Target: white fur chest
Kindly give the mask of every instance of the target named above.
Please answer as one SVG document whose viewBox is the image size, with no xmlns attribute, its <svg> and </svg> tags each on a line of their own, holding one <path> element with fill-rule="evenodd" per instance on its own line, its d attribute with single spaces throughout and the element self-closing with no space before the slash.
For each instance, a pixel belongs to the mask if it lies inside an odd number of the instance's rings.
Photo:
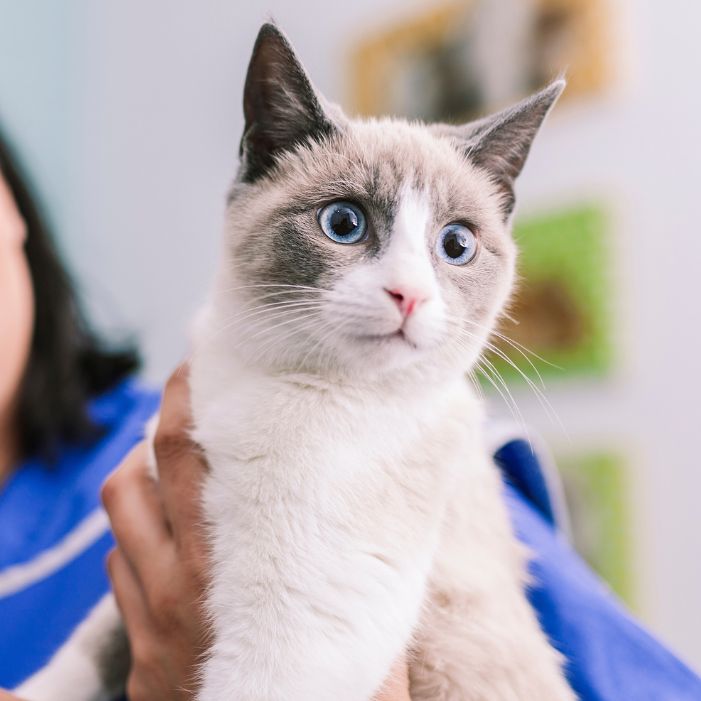
<svg viewBox="0 0 701 701">
<path fill-rule="evenodd" d="M 193 405 L 197 427 L 196 437 L 205 450 L 212 472 L 205 489 L 205 507 L 211 523 L 215 566 L 210 604 L 217 632 L 213 661 L 222 666 L 210 678 L 229 681 L 215 690 L 223 695 L 233 688 L 267 689 L 260 698 L 337 698 L 340 680 L 356 679 L 347 699 L 368 698 L 406 643 L 417 620 L 447 498 L 459 467 L 465 467 L 466 448 L 478 419 L 468 391 L 461 381 L 388 398 L 353 388 L 313 384 L 306 378 L 273 378 L 231 368 L 228 376 L 209 377 L 205 368 L 224 365 L 204 363 L 201 355 L 192 370 Z M 269 664 L 283 671 L 270 676 Z M 254 666 L 251 655 L 266 662 Z"/>
</svg>

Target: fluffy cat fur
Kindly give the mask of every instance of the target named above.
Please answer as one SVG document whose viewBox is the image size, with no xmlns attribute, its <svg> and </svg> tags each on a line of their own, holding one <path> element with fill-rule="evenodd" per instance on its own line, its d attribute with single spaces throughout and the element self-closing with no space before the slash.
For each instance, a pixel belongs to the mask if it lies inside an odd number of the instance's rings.
<svg viewBox="0 0 701 701">
<path fill-rule="evenodd" d="M 513 287 L 516 250 L 509 233 L 515 181 L 524 164 L 533 138 L 564 85 L 561 80 L 504 112 L 464 126 L 428 125 L 392 119 L 353 121 L 318 96 L 284 36 L 274 25 L 263 25 L 253 52 L 244 94 L 245 127 L 239 172 L 229 198 L 221 266 L 197 327 L 190 379 L 196 441 L 204 448 L 211 471 L 204 488 L 203 507 L 210 526 L 214 572 L 207 602 L 213 625 L 213 645 L 203 665 L 198 701 L 364 701 L 372 698 L 401 652 L 408 650 L 413 701 L 566 701 L 575 698 L 562 673 L 562 658 L 548 643 L 525 596 L 527 555 L 514 537 L 501 496 L 501 481 L 483 442 L 481 408 L 466 379 Z M 125 681 L 106 660 L 124 638 L 114 602 L 108 595 L 45 669 L 17 691 L 30 701 L 95 701 L 108 698 Z M 320 228 L 318 211 L 335 200 L 354 202 L 367 216 L 367 237 L 351 246 L 333 241 Z M 465 265 L 451 265 L 440 256 L 438 233 L 453 221 L 470 227 L 478 241 L 477 257 Z"/>
</svg>

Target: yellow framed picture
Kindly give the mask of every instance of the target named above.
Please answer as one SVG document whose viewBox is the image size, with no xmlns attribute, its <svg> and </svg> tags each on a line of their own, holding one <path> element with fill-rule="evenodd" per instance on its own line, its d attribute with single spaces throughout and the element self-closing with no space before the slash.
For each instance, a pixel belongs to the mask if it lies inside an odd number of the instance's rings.
<svg viewBox="0 0 701 701">
<path fill-rule="evenodd" d="M 569 84 L 564 99 L 600 92 L 609 84 L 612 70 L 606 19 L 606 0 L 464 0 L 460 2 L 442 2 L 421 14 L 400 19 L 376 35 L 362 41 L 353 49 L 351 58 L 350 103 L 359 114 L 368 116 L 387 114 L 432 121 L 465 121 L 519 99 L 565 71 Z"/>
</svg>

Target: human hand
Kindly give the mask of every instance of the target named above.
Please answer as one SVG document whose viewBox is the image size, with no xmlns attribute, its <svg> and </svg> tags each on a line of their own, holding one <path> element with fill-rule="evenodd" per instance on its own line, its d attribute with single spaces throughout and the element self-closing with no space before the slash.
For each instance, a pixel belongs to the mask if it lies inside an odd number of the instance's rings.
<svg viewBox="0 0 701 701">
<path fill-rule="evenodd" d="M 102 495 L 118 545 L 108 556 L 108 568 L 115 596 L 125 622 L 131 647 L 132 665 L 127 686 L 129 701 L 189 701 L 193 698 L 198 661 L 207 646 L 207 628 L 201 604 L 207 581 L 208 561 L 200 511 L 200 488 L 207 468 L 200 450 L 188 437 L 191 422 L 186 368 L 181 368 L 172 375 L 165 388 L 156 437 L 154 443 L 159 479 L 158 483 L 149 475 L 147 446 L 143 442 L 132 451 L 104 485 Z"/>
<path fill-rule="evenodd" d="M 191 701 L 194 697 L 194 682 L 200 655 L 207 648 L 207 631 L 201 604 L 207 581 L 208 564 L 199 506 L 200 486 L 207 468 L 199 449 L 189 438 L 190 417 L 187 373 L 179 369 L 170 379 L 165 389 L 155 445 L 159 482 L 153 480 L 148 471 L 146 443 L 137 446 L 107 481 L 103 489 L 103 498 L 118 545 L 108 558 L 108 567 L 115 595 L 126 625 L 131 646 L 132 664 L 127 690 L 130 701 Z M 382 689 L 373 701 L 410 701 L 407 664 L 402 658 L 392 669 Z M 7 701 L 20 701 L 14 697 L 6 696 Z M 6 700 L 0 691 L 0 701 Z"/>
</svg>

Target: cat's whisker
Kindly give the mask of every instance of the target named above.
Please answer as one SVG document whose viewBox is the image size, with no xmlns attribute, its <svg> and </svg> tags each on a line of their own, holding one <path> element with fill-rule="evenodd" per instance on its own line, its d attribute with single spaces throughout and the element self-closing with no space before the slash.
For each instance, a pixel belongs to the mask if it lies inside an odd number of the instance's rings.
<svg viewBox="0 0 701 701">
<path fill-rule="evenodd" d="M 519 425 L 529 444 L 531 444 L 530 433 L 528 426 L 520 409 L 506 383 L 496 367 L 487 358 L 481 357 L 477 365 L 482 368 L 484 374 L 507 404 L 512 408 L 511 412 L 514 419 Z M 489 370 L 489 374 L 485 375 L 485 369 L 484 364 Z M 503 393 L 499 386 L 500 384 L 503 389 Z"/>
<path fill-rule="evenodd" d="M 237 349 L 266 332 L 274 330 L 280 324 L 266 325 L 273 319 L 291 317 L 285 320 L 290 323 L 296 320 L 300 321 L 312 317 L 317 317 L 319 311 L 315 309 L 308 310 L 306 309 L 292 309 L 269 316 L 269 317 L 257 319 L 240 331 L 240 339 L 233 347 Z"/>
<path fill-rule="evenodd" d="M 483 330 L 507 343 L 520 352 L 525 355 L 530 356 L 551 367 L 558 370 L 562 370 L 561 367 L 544 358 L 535 352 L 496 329 L 491 329 L 472 320 L 466 319 L 466 321 L 474 326 L 480 327 Z M 537 371 L 537 367 L 533 369 Z"/>
<path fill-rule="evenodd" d="M 524 378 L 528 385 L 540 402 L 546 412 L 549 419 L 555 423 L 557 422 L 564 432 L 564 428 L 552 408 L 546 404 L 541 400 L 540 391 L 530 379 L 506 356 L 497 349 L 493 349 L 499 357 L 517 370 Z M 492 370 L 498 375 L 500 381 L 504 388 L 509 394 L 515 406 L 517 406 L 512 394 L 503 378 L 494 365 L 486 358 L 482 355 L 482 360 L 489 365 Z M 526 430 L 525 422 L 521 421 L 524 430 Z M 519 415 L 523 416 L 519 408 Z M 489 349 L 489 344 L 486 345 Z"/>
<path fill-rule="evenodd" d="M 549 361 L 530 349 L 504 334 L 496 330 L 470 319 L 464 319 L 449 317 L 445 320 L 455 326 L 461 327 L 465 322 L 484 331 L 487 336 L 494 336 L 510 345 L 521 353 L 532 357 L 555 369 L 562 370 L 559 366 Z"/>
<path fill-rule="evenodd" d="M 523 415 L 506 383 L 496 367 L 486 358 L 482 355 L 477 362 L 478 368 L 482 362 L 488 367 L 490 372 L 494 374 L 504 391 L 498 388 L 496 382 L 490 377 L 486 377 L 498 392 L 511 412 L 514 419 L 521 427 L 524 433 L 528 434 L 528 432 Z M 480 337 L 467 330 L 463 329 L 461 334 L 468 338 L 481 341 Z M 487 375 L 486 370 L 483 369 L 483 375 Z"/>
<path fill-rule="evenodd" d="M 485 336 L 490 329 L 469 319 L 459 320 L 451 317 L 447 321 L 455 327 L 461 335 L 474 339 L 504 361 L 520 375 L 534 394 L 551 422 L 556 425 L 568 436 L 568 433 L 561 418 L 544 393 L 512 358 L 494 344 L 490 342 L 488 338 L 483 338 L 462 327 L 465 322 L 485 332 Z M 518 347 L 520 344 L 511 343 L 511 339 L 504 336 L 504 340 L 512 345 L 527 360 L 539 379 L 541 387 L 545 390 L 545 384 L 541 374 L 528 356 Z"/>
<path fill-rule="evenodd" d="M 324 304 L 320 302 L 289 301 L 287 302 L 280 302 L 270 303 L 243 310 L 237 314 L 233 315 L 225 320 L 226 323 L 236 322 L 239 323 L 263 314 L 267 314 L 271 315 L 275 312 L 281 310 L 312 308 L 323 308 Z"/>
<path fill-rule="evenodd" d="M 324 305 L 317 305 L 310 303 L 305 306 L 280 305 L 280 309 L 273 309 L 263 310 L 268 312 L 263 319 L 256 320 L 253 324 L 249 324 L 249 332 L 251 326 L 255 329 L 262 323 L 271 319 L 279 318 L 282 314 L 298 311 L 305 311 L 320 308 Z M 240 318 L 233 317 L 228 320 L 212 333 L 210 341 L 215 339 L 228 330 L 248 319 L 248 317 Z M 250 313 L 249 317 L 261 316 L 262 314 Z"/>
<path fill-rule="evenodd" d="M 271 333 L 277 329 L 299 321 L 313 317 L 317 317 L 318 315 L 316 311 L 312 311 L 312 312 L 288 319 L 273 325 L 272 327 L 266 327 L 250 336 L 248 336 L 244 341 L 248 343 L 254 340 L 264 333 Z"/>
<path fill-rule="evenodd" d="M 332 329 L 333 333 L 342 334 L 345 328 L 349 325 L 355 323 L 355 319 L 349 318 L 337 325 Z M 330 371 L 331 365 L 333 358 L 333 349 L 327 346 L 326 351 L 326 361 L 323 366 L 326 371 Z M 332 334 L 327 334 L 324 340 L 325 343 Z M 322 360 L 325 358 L 322 354 Z"/>
<path fill-rule="evenodd" d="M 316 352 L 317 348 L 321 347 L 336 330 L 337 326 L 327 323 L 326 327 L 322 327 L 322 334 L 312 346 L 308 350 L 299 363 L 300 371 L 303 371 L 307 360 L 309 358 Z M 323 333 L 327 328 L 328 330 L 326 334 Z"/>
<path fill-rule="evenodd" d="M 311 318 L 300 324 L 300 326 L 290 329 L 286 333 L 281 336 L 275 335 L 257 350 L 262 357 L 271 348 L 275 346 L 276 344 L 281 345 L 296 335 L 300 334 L 319 326 L 319 318 Z"/>
<path fill-rule="evenodd" d="M 505 405 L 511 414 L 513 419 L 518 423 L 519 423 L 515 410 L 500 386 L 496 384 L 496 381 L 490 372 L 482 364 L 480 360 L 478 360 L 475 365 L 475 370 L 480 372 L 485 379 L 489 381 L 492 386 L 501 397 Z"/>
<path fill-rule="evenodd" d="M 568 434 L 561 419 L 545 395 L 541 390 L 508 355 L 489 341 L 483 341 L 485 347 L 500 358 L 516 371 L 523 379 L 534 394 L 543 408 L 550 421 L 559 426 L 563 433 Z M 464 334 L 477 339 L 479 339 L 467 330 L 463 330 Z"/>
<path fill-rule="evenodd" d="M 309 332 L 318 325 L 318 319 L 314 316 L 297 319 L 300 324 L 284 329 L 282 333 L 270 333 L 269 337 L 265 336 L 269 329 L 263 329 L 260 333 L 261 339 L 267 339 L 255 348 L 255 356 L 256 360 L 261 360 L 266 358 L 268 354 L 272 351 L 272 356 L 271 361 L 278 364 L 285 353 L 282 349 L 286 342 L 295 337 Z M 244 345 L 245 339 L 237 346 L 239 347 Z"/>
<path fill-rule="evenodd" d="M 563 432 L 567 433 L 559 416 L 545 394 L 541 390 L 506 354 L 491 343 L 486 343 L 489 350 L 502 359 L 517 371 L 527 384 L 539 401 L 549 419 L 554 423 L 557 423 Z"/>
<path fill-rule="evenodd" d="M 295 319 L 303 320 L 310 316 L 318 317 L 318 309 L 313 308 L 311 309 L 301 309 L 284 311 L 258 318 L 253 321 L 241 329 L 242 339 L 243 342 L 253 340 L 267 331 L 274 331 L 280 324 L 269 325 L 270 323 L 282 318 L 292 324 Z"/>
<path fill-rule="evenodd" d="M 467 376 L 477 395 L 481 402 L 484 402 L 484 393 L 482 387 L 477 378 L 474 369 L 472 369 L 467 371 Z"/>
<path fill-rule="evenodd" d="M 289 295 L 296 294 L 301 296 L 309 294 L 319 295 L 327 291 L 319 288 L 294 286 L 292 285 L 248 285 L 246 286 L 237 286 L 223 289 L 222 292 L 226 294 L 232 294 L 238 292 L 245 292 L 252 296 L 260 295 L 264 296 L 283 295 Z"/>
</svg>

